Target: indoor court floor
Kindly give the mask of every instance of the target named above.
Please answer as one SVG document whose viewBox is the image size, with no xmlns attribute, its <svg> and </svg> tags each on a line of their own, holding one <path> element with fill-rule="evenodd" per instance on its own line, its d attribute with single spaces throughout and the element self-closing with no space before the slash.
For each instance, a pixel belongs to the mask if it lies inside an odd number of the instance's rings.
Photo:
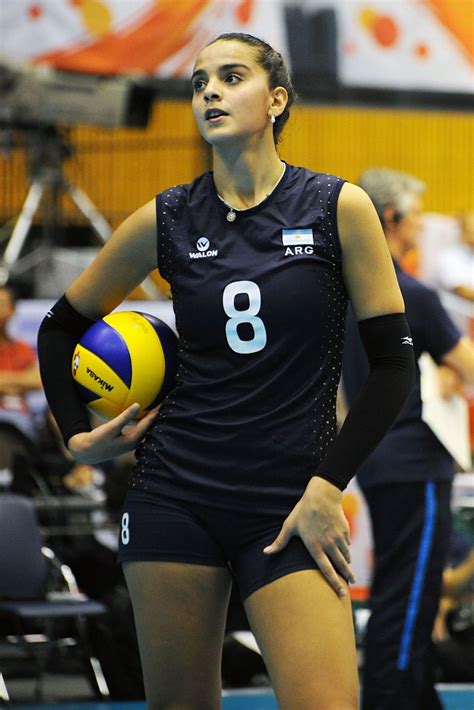
<svg viewBox="0 0 474 710">
<path fill-rule="evenodd" d="M 273 693 L 267 689 L 248 689 L 250 690 L 223 691 L 223 710 L 278 710 Z M 66 710 L 147 710 L 144 702 L 123 702 L 64 702 L 47 705 L 43 704 L 11 705 L 17 710 L 57 710 L 62 707 Z M 474 685 L 444 685 L 438 687 L 445 710 L 474 710 Z"/>
</svg>

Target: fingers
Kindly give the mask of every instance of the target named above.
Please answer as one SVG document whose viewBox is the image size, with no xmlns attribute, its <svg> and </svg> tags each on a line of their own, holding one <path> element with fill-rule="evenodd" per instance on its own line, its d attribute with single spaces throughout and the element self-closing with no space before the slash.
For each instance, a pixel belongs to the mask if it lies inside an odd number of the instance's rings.
<svg viewBox="0 0 474 710">
<path fill-rule="evenodd" d="M 278 552 L 282 550 L 286 546 L 293 535 L 293 528 L 285 522 L 282 527 L 279 534 L 272 543 L 263 549 L 264 554 L 273 554 Z"/>
<path fill-rule="evenodd" d="M 344 540 L 340 540 L 336 543 L 340 552 L 347 563 L 350 564 L 351 562 L 351 555 L 349 546 L 350 542 L 347 535 Z"/>
<path fill-rule="evenodd" d="M 105 425 L 109 430 L 112 435 L 118 435 L 126 425 L 133 421 L 137 415 L 140 409 L 140 405 L 138 403 L 134 403 L 125 410 L 120 414 Z"/>
<path fill-rule="evenodd" d="M 348 563 L 350 562 L 350 556 L 348 560 L 338 547 L 334 546 L 326 550 L 326 554 L 331 560 L 338 574 L 342 576 L 348 583 L 355 583 L 355 578 L 351 569 Z"/>
<path fill-rule="evenodd" d="M 153 409 L 148 412 L 139 422 L 140 425 L 144 424 L 145 428 L 149 426 L 156 416 L 160 409 L 161 405 L 158 405 Z"/>
<path fill-rule="evenodd" d="M 149 412 L 141 419 L 134 426 L 133 430 L 130 434 L 130 438 L 137 441 L 141 439 L 152 423 L 156 416 L 158 412 L 160 407 L 158 406 Z"/>
<path fill-rule="evenodd" d="M 318 566 L 318 568 L 329 584 L 340 597 L 347 595 L 347 589 L 340 577 L 337 573 L 331 561 L 325 552 L 321 548 L 312 554 Z"/>
</svg>

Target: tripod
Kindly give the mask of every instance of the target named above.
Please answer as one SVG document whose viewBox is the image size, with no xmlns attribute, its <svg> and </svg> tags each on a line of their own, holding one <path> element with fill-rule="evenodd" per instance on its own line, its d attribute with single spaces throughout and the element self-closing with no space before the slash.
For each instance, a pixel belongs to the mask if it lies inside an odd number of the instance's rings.
<svg viewBox="0 0 474 710">
<path fill-rule="evenodd" d="M 72 147 L 64 132 L 53 126 L 37 126 L 26 129 L 27 169 L 30 181 L 29 189 L 0 262 L 0 285 L 5 285 L 13 271 L 25 271 L 51 255 L 51 249 L 59 222 L 60 197 L 66 193 L 91 226 L 102 244 L 106 242 L 112 232 L 112 227 L 84 191 L 66 180 L 63 170 L 63 161 L 72 155 Z M 43 246 L 25 256 L 20 256 L 31 230 L 34 218 L 41 205 L 42 209 Z M 156 297 L 156 290 L 148 278 L 141 287 L 146 297 Z"/>
</svg>

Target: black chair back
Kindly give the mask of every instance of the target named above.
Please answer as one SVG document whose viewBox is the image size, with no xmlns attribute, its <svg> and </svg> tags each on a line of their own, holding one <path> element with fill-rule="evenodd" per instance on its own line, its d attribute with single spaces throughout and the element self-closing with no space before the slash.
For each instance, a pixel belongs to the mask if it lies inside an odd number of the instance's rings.
<svg viewBox="0 0 474 710">
<path fill-rule="evenodd" d="M 5 493 L 0 495 L 0 598 L 17 600 L 22 599 L 38 599 L 45 596 L 48 570 L 47 562 L 41 551 L 42 541 L 34 506 L 31 500 L 19 495 Z"/>
</svg>

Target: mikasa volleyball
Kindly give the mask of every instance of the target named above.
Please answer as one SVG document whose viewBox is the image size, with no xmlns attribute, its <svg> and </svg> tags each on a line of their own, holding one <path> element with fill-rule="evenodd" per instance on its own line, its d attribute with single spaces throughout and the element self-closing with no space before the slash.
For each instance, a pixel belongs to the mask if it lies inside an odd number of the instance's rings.
<svg viewBox="0 0 474 710">
<path fill-rule="evenodd" d="M 106 316 L 92 325 L 84 334 L 75 348 L 72 363 L 72 373 L 81 397 L 91 411 L 104 419 L 111 419 L 136 402 L 140 404 L 139 418 L 162 401 L 171 388 L 176 370 L 177 336 L 168 325 L 153 315 L 132 311 L 118 311 Z"/>
</svg>

